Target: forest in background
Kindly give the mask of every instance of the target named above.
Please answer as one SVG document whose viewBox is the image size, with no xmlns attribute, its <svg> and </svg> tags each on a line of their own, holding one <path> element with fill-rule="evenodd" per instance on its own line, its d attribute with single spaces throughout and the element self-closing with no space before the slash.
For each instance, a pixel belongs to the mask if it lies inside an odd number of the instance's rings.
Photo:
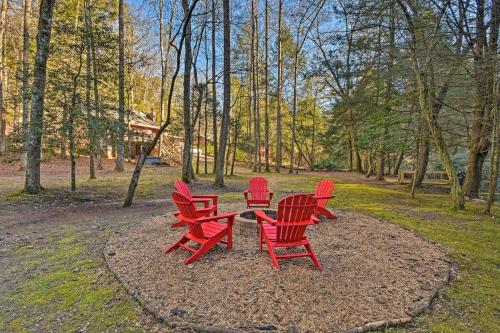
<svg viewBox="0 0 500 333">
<path fill-rule="evenodd" d="M 110 146 L 116 159 L 116 172 L 121 171 L 130 153 L 128 142 L 132 134 L 128 124 L 133 113 L 153 114 L 161 130 L 171 135 L 183 137 L 182 178 L 189 183 L 199 173 L 216 173 L 216 185 L 223 186 L 225 173 L 233 174 L 234 161 L 245 162 L 254 172 L 299 172 L 300 168 L 345 169 L 382 179 L 387 175 L 397 175 L 401 167 L 416 171 L 412 181 L 412 191 L 422 185 L 426 171 L 433 169 L 445 170 L 450 178 L 453 208 L 464 209 L 465 197 L 478 198 L 482 182 L 488 181 L 488 193 L 485 210 L 489 211 L 495 197 L 500 156 L 498 47 L 500 16 L 500 2 L 496 0 L 389 1 L 263 0 L 234 1 L 200 0 L 115 1 L 95 0 L 0 0 L 0 152 L 18 155 L 26 172 L 26 192 L 37 193 L 41 190 L 40 161 L 56 153 L 72 161 L 68 176 L 75 191 L 75 159 L 80 155 L 90 156 L 90 176 L 94 177 L 104 151 Z M 125 204 L 131 205 L 144 160 L 144 154 L 137 162 Z M 159 134 L 149 143 L 148 152 L 162 142 Z M 207 163 L 207 155 L 213 156 L 213 163 Z"/>
</svg>

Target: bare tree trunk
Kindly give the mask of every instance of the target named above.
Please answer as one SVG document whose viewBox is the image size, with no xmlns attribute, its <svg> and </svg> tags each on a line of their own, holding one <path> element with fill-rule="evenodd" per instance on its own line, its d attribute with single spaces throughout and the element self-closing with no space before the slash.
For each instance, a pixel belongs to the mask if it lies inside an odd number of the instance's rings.
<svg viewBox="0 0 500 333">
<path fill-rule="evenodd" d="M 230 54 L 230 23 L 230 0 L 223 0 L 223 24 L 224 36 L 223 59 L 224 96 L 222 124 L 221 128 L 220 147 L 218 154 L 215 181 L 215 186 L 224 187 L 224 166 L 226 145 L 229 123 L 231 100 L 231 86 L 230 77 L 231 73 Z"/>
<path fill-rule="evenodd" d="M 233 143 L 233 148 L 232 159 L 230 175 L 234 175 L 234 168 L 236 156 L 237 149 L 237 145 L 239 134 L 239 129 L 241 109 L 241 98 L 239 103 L 240 105 L 240 109 L 235 122 L 234 134 Z"/>
<path fill-rule="evenodd" d="M 257 170 L 259 173 L 262 172 L 261 144 L 260 129 L 261 125 L 260 124 L 260 88 L 259 65 L 259 35 L 258 12 L 258 0 L 257 1 L 256 8 L 254 18 L 255 16 L 255 24 L 256 28 L 255 39 L 255 54 L 254 58 L 255 62 L 255 82 L 254 82 L 256 90 L 255 111 L 255 134 L 257 158 Z"/>
<path fill-rule="evenodd" d="M 247 159 L 248 163 L 248 168 L 253 168 L 252 166 L 253 162 L 252 157 L 252 151 L 253 153 L 252 147 L 250 143 L 252 142 L 252 118 L 253 120 L 252 113 L 253 100 L 252 89 L 253 86 L 252 81 L 252 75 L 249 75 L 248 80 L 248 112 L 247 133 L 247 139 L 248 155 Z M 251 68 L 251 63 L 250 66 L 250 72 L 252 71 Z"/>
<path fill-rule="evenodd" d="M 276 152 L 275 169 L 279 174 L 281 167 L 281 110 L 282 88 L 282 52 L 281 48 L 282 44 L 282 14 L 283 0 L 278 0 L 278 26 L 277 45 L 278 65 L 278 69 L 277 96 L 276 119 Z"/>
<path fill-rule="evenodd" d="M 421 187 L 425 176 L 428 164 L 431 146 L 430 135 L 428 126 L 422 118 L 420 126 L 417 155 L 417 161 L 415 171 L 414 183 L 414 187 L 419 188 Z"/>
<path fill-rule="evenodd" d="M 227 149 L 225 159 L 225 171 L 224 173 L 227 177 L 228 173 L 229 159 L 231 147 L 231 127 L 229 127 L 227 138 Z"/>
<path fill-rule="evenodd" d="M 397 177 L 400 168 L 403 160 L 404 159 L 405 149 L 406 148 L 402 148 L 398 154 L 397 157 L 394 167 L 392 175 L 393 177 Z"/>
<path fill-rule="evenodd" d="M 258 81 L 258 21 L 255 6 L 255 0 L 251 0 L 251 14 L 252 18 L 251 41 L 251 66 L 253 103 L 252 104 L 253 110 L 254 144 L 254 154 L 253 171 L 261 172 L 260 143 L 260 131 L 259 112 Z"/>
<path fill-rule="evenodd" d="M 488 196 L 485 205 L 485 213 L 490 215 L 492 206 L 495 201 L 496 191 L 498 183 L 500 163 L 500 82 L 495 75 L 492 86 L 492 94 L 495 100 L 494 107 L 492 111 L 493 128 L 492 131 L 492 146 L 491 148 L 489 181 Z M 493 68 L 495 73 L 498 67 L 496 62 L 498 58 L 497 56 L 493 58 L 495 61 Z M 500 12 L 500 6 L 499 4 L 496 10 Z M 500 13 L 496 14 L 500 16 Z"/>
<path fill-rule="evenodd" d="M 21 158 L 21 170 L 25 170 L 27 161 L 26 160 L 27 145 L 29 121 L 30 117 L 29 103 L 30 97 L 30 92 L 29 83 L 30 79 L 29 66 L 30 34 L 31 0 L 23 0 L 23 41 L 22 64 L 22 73 L 23 77 L 22 92 L 22 105 L 23 109 L 22 118 L 22 134 L 23 146 Z"/>
<path fill-rule="evenodd" d="M 216 7 L 216 0 L 212 0 L 212 9 L 211 13 L 212 21 L 211 44 L 212 48 L 212 64 L 211 62 L 212 70 L 212 104 L 213 126 L 213 137 L 214 157 L 213 172 L 216 172 L 218 153 L 218 142 L 217 119 L 217 104 L 216 81 Z"/>
<path fill-rule="evenodd" d="M 290 149 L 290 166 L 289 173 L 293 173 L 294 161 L 294 156 L 295 148 L 294 144 L 296 140 L 296 124 L 297 102 L 297 98 L 298 63 L 299 50 L 297 49 L 294 53 L 293 79 L 293 86 L 292 109 L 292 137 Z M 296 39 L 296 47 L 298 47 L 299 41 L 299 30 L 298 28 Z M 298 172 L 298 167 L 297 170 Z"/>
<path fill-rule="evenodd" d="M 62 112 L 62 118 L 60 132 L 61 139 L 60 140 L 60 157 L 64 160 L 68 159 L 67 158 L 67 131 L 68 117 L 68 113 L 66 108 L 64 108 Z M 28 126 L 28 133 L 29 131 L 29 124 Z"/>
<path fill-rule="evenodd" d="M 208 88 L 205 93 L 205 97 L 204 118 L 204 174 L 208 174 L 208 144 L 207 140 L 208 132 L 208 119 L 207 104 Z"/>
<path fill-rule="evenodd" d="M 183 0 L 182 4 L 184 12 L 184 20 L 188 23 L 186 28 L 184 44 L 185 49 L 184 58 L 184 68 L 183 91 L 183 116 L 184 138 L 183 154 L 182 175 L 182 180 L 187 183 L 191 182 L 190 166 L 191 156 L 190 152 L 192 139 L 191 128 L 191 71 L 192 61 L 191 38 L 191 20 L 187 21 L 189 12 L 189 5 L 188 0 Z"/>
<path fill-rule="evenodd" d="M 90 18 L 90 7 L 89 0 L 85 0 L 85 36 L 86 58 L 86 106 L 87 126 L 88 140 L 89 162 L 89 179 L 96 179 L 95 170 L 95 139 L 94 120 L 92 119 L 91 100 L 91 56 L 90 29 L 91 27 L 89 22 Z"/>
<path fill-rule="evenodd" d="M 373 157 L 371 152 L 368 153 L 367 163 L 367 167 L 365 175 L 366 178 L 370 178 L 372 174 L 373 164 Z"/>
<path fill-rule="evenodd" d="M 196 144 L 197 149 L 196 168 L 196 174 L 199 174 L 200 156 L 200 149 L 201 131 L 201 117 L 199 117 L 198 122 L 197 142 L 197 146 Z M 201 99 L 203 98 L 201 94 L 200 95 L 200 106 L 201 104 Z"/>
<path fill-rule="evenodd" d="M 70 152 L 71 174 L 71 191 L 76 191 L 76 171 L 75 148 L 75 138 L 74 133 L 75 119 L 77 108 L 77 92 L 78 82 L 81 72 L 83 66 L 83 62 L 84 42 L 82 37 L 81 47 L 79 53 L 79 66 L 77 71 L 73 79 L 71 106 L 68 115 L 69 119 L 68 120 L 69 124 L 68 128 L 69 144 Z"/>
<path fill-rule="evenodd" d="M 493 120 L 492 143 L 490 161 L 489 186 L 488 191 L 488 195 L 485 206 L 485 213 L 490 215 L 492 206 L 495 201 L 496 190 L 498 183 L 499 170 L 500 160 L 500 113 L 499 103 L 497 100 L 493 114 Z"/>
<path fill-rule="evenodd" d="M 161 72 L 160 95 L 160 104 L 159 102 L 160 110 L 160 123 L 163 123 L 164 109 L 164 97 L 166 86 L 166 68 L 165 64 L 166 60 L 164 54 L 164 48 L 163 33 L 164 35 L 163 26 L 163 18 L 164 4 L 164 0 L 158 0 L 158 7 L 159 15 L 158 19 L 159 37 L 159 46 L 160 60 Z M 159 156 L 161 160 L 162 151 L 163 136 L 161 136 L 159 140 L 158 146 Z"/>
<path fill-rule="evenodd" d="M 27 162 L 25 184 L 25 191 L 32 194 L 38 194 L 42 188 L 40 181 L 40 168 L 41 146 L 41 141 L 43 130 L 44 96 L 45 98 L 46 71 L 51 34 L 52 20 L 55 0 L 41 0 L 40 7 L 39 23 L 38 26 L 37 48 L 34 67 L 34 74 L 30 126 L 27 147 Z"/>
<path fill-rule="evenodd" d="M 315 92 L 313 108 L 312 130 L 312 137 L 311 154 L 310 158 L 311 166 L 311 170 L 315 170 L 316 154 L 316 111 L 318 94 L 318 90 L 316 87 Z"/>
<path fill-rule="evenodd" d="M 377 160 L 376 167 L 376 179 L 379 180 L 384 180 L 385 161 L 385 160 L 384 156 L 379 156 Z"/>
<path fill-rule="evenodd" d="M 205 36 L 205 80 L 206 84 L 205 88 L 204 105 L 204 174 L 208 174 L 208 160 L 207 162 L 208 154 L 208 91 L 209 87 L 208 84 L 209 80 L 208 76 L 209 70 L 208 42 L 208 31 Z M 206 4 L 208 10 L 208 0 Z"/>
<path fill-rule="evenodd" d="M 124 171 L 125 145 L 125 66 L 124 23 L 124 7 L 123 0 L 119 0 L 119 12 L 118 16 L 119 24 L 119 72 L 118 76 L 119 80 L 119 101 L 117 137 L 117 155 L 115 165 L 115 171 L 121 172 Z"/>
<path fill-rule="evenodd" d="M 265 83 L 265 171 L 270 173 L 269 140 L 269 85 L 268 80 L 269 80 L 268 76 L 269 72 L 268 66 L 269 62 L 269 57 L 268 53 L 269 49 L 269 26 L 268 22 L 269 18 L 269 7 L 268 0 L 265 0 L 265 66 L 264 71 L 265 79 L 264 77 Z"/>
<path fill-rule="evenodd" d="M 100 100 L 99 96 L 98 83 L 98 73 L 96 51 L 94 37 L 91 6 L 88 10 L 90 48 L 91 48 L 92 61 L 93 79 L 94 101 L 95 114 L 94 121 L 94 138 L 95 148 L 94 146 L 96 167 L 99 171 L 103 169 L 102 163 L 101 134 Z M 92 0 L 87 0 L 90 2 Z"/>
<path fill-rule="evenodd" d="M 5 91 L 6 81 L 4 65 L 5 63 L 4 56 L 5 58 L 5 52 L 4 48 L 5 44 L 6 20 L 6 16 L 8 7 L 8 0 L 2 0 L 2 4 L 0 8 L 0 154 L 6 152 L 6 110 L 4 98 Z"/>
</svg>

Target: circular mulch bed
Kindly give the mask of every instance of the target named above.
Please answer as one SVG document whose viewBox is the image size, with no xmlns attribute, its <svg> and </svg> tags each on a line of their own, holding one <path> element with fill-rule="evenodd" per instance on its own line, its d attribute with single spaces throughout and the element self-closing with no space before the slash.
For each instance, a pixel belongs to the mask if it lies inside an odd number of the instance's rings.
<svg viewBox="0 0 500 333">
<path fill-rule="evenodd" d="M 181 248 L 166 255 L 163 250 L 180 238 L 185 231 L 183 227 L 172 229 L 168 226 L 174 222 L 174 217 L 154 217 L 111 237 L 104 252 L 109 267 L 143 306 L 171 325 L 191 327 L 196 330 L 215 331 L 248 331 L 271 330 L 294 332 L 336 332 L 341 331 L 360 332 L 396 324 L 406 323 L 428 306 L 440 287 L 448 281 L 451 261 L 440 247 L 424 240 L 412 232 L 387 222 L 351 212 L 337 211 L 338 220 L 323 220 L 319 225 L 308 227 L 308 236 L 322 266 L 322 272 L 316 269 L 309 258 L 280 260 L 281 270 L 274 269 L 267 251 L 259 253 L 256 238 L 234 234 L 234 250 L 230 253 L 224 244 L 218 245 L 193 264 L 186 267 L 183 262 L 191 254 Z M 238 211 L 241 205 L 222 205 L 219 212 Z"/>
</svg>

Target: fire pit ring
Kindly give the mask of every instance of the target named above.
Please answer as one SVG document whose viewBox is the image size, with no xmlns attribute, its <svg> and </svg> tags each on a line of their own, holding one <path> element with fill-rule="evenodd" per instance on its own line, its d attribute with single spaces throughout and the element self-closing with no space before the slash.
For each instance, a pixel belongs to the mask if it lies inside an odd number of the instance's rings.
<svg viewBox="0 0 500 333">
<path fill-rule="evenodd" d="M 276 219 L 277 215 L 277 211 L 272 209 L 258 209 L 248 210 L 236 215 L 235 228 L 236 233 L 240 235 L 251 237 L 258 237 L 258 224 L 257 224 L 255 211 L 260 210 L 264 212 L 268 216 L 273 219 Z"/>
</svg>

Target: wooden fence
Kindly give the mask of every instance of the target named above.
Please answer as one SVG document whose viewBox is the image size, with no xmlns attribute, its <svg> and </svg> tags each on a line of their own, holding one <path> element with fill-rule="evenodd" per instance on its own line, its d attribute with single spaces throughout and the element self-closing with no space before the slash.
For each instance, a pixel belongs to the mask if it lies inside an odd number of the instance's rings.
<svg viewBox="0 0 500 333">
<path fill-rule="evenodd" d="M 430 171 L 427 171 L 424 178 L 423 183 L 432 184 L 449 184 L 450 180 L 446 172 L 447 171 L 441 171 L 434 170 Z M 398 182 L 401 184 L 412 183 L 413 178 L 416 171 L 414 170 L 399 170 L 398 177 Z"/>
</svg>

